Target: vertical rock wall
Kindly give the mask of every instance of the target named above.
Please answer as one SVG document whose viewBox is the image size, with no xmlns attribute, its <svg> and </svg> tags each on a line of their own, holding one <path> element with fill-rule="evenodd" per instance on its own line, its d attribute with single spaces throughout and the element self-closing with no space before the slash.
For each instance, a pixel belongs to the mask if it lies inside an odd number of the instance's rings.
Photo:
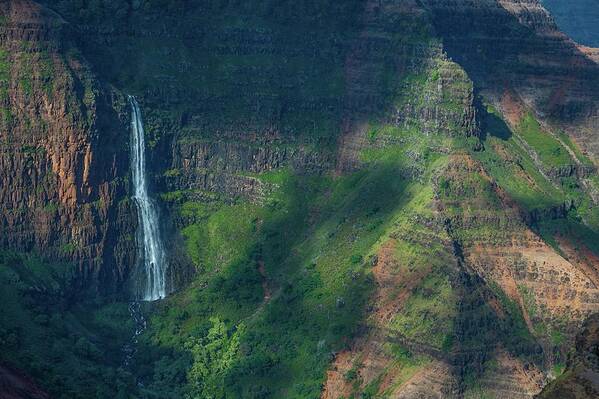
<svg viewBox="0 0 599 399">
<path fill-rule="evenodd" d="M 101 291 L 114 291 L 125 278 L 128 265 L 132 264 L 133 226 L 127 192 L 128 116 L 122 96 L 96 79 L 90 68 L 70 43 L 69 26 L 56 14 L 28 0 L 18 0 L 0 3 L 0 243 L 2 247 L 22 251 L 36 251 L 47 259 L 75 264 L 76 270 L 73 274 L 77 285 L 95 286 Z"/>
</svg>

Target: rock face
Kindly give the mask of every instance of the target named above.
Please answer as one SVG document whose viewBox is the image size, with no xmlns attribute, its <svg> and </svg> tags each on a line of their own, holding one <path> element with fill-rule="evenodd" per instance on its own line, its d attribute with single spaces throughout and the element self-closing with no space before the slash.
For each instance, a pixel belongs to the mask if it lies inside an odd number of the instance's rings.
<svg viewBox="0 0 599 399">
<path fill-rule="evenodd" d="M 300 173 L 347 172 L 361 167 L 360 151 L 365 148 L 369 117 L 383 117 L 399 128 L 418 126 L 426 136 L 439 131 L 450 136 L 458 130 L 467 137 L 479 136 L 475 94 L 481 94 L 510 118 L 514 110 L 529 108 L 545 123 L 567 131 L 588 155 L 598 156 L 597 123 L 599 67 L 558 30 L 550 16 L 537 1 L 467 1 L 431 0 L 393 3 L 359 2 L 337 10 L 356 30 L 342 35 L 309 19 L 305 21 L 316 32 L 311 37 L 291 37 L 279 24 L 267 29 L 247 27 L 240 31 L 213 21 L 209 10 L 193 7 L 182 25 L 207 20 L 206 27 L 165 32 L 161 25 L 151 23 L 161 16 L 155 11 L 143 20 L 135 6 L 122 14 L 108 27 L 92 19 L 81 22 L 76 39 L 104 78 L 144 89 L 140 96 L 147 122 L 156 184 L 161 190 L 198 196 L 207 191 L 258 201 L 269 188 L 250 175 L 287 166 Z M 67 251 L 66 259 L 76 259 L 82 273 L 111 275 L 121 281 L 131 258 L 130 206 L 123 200 L 126 196 L 126 116 L 121 95 L 95 78 L 86 62 L 67 55 L 69 47 L 64 32 L 71 28 L 60 17 L 29 2 L 7 2 L 3 45 L 11 48 L 10 60 L 30 57 L 33 70 L 31 83 L 12 75 L 6 79 L 4 130 L 16 138 L 10 140 L 11 151 L 20 146 L 20 155 L 4 160 L 11 179 L 32 166 L 35 183 L 23 181 L 4 186 L 6 201 L 5 230 L 13 248 L 48 250 L 53 258 Z M 393 103 L 394 93 L 411 90 L 404 77 L 418 74 L 441 55 L 458 63 L 464 69 L 440 68 L 438 85 L 429 87 L 422 105 L 409 100 Z M 445 82 L 463 79 L 466 74 L 475 86 L 451 92 L 462 114 L 457 118 L 438 104 Z M 595 168 L 573 164 L 544 172 L 555 180 L 567 176 L 589 176 Z M 40 137 L 25 140 L 28 120 L 37 123 L 44 117 L 52 122 L 32 128 Z M 73 233 L 46 227 L 60 219 L 59 226 L 72 226 Z M 144 41 L 148 50 L 143 52 L 134 47 L 131 37 Z M 263 65 L 255 65 L 247 59 L 260 55 L 264 58 Z M 20 39 L 27 39 L 31 50 L 17 49 Z M 176 12 L 164 15 L 169 20 L 177 20 Z M 35 217 L 40 233 L 31 232 Z M 57 8 L 69 13 L 68 4 Z M 46 212 L 33 211 L 44 204 Z M 304 65 L 306 56 L 317 57 Z M 284 62 L 291 56 L 297 63 Z M 132 21 L 122 18 L 130 12 Z M 184 46 L 194 43 L 190 52 Z M 121 57 L 126 50 L 131 58 Z M 230 63 L 220 61 L 229 56 Z"/>
<path fill-rule="evenodd" d="M 334 161 L 331 154 L 320 152 L 309 146 L 297 146 L 286 144 L 278 144 L 276 140 L 248 140 L 242 137 L 214 141 L 194 140 L 185 139 L 175 142 L 172 147 L 172 162 L 163 177 L 166 188 L 170 191 L 186 190 L 191 191 L 210 191 L 225 195 L 229 199 L 240 198 L 248 198 L 255 202 L 263 198 L 268 188 L 258 179 L 242 174 L 257 174 L 288 167 L 301 173 L 321 173 L 332 168 Z"/>
<path fill-rule="evenodd" d="M 489 178 L 477 162 L 466 157 L 451 157 L 435 190 L 433 217 L 415 217 L 406 224 L 400 223 L 377 253 L 373 271 L 377 289 L 373 299 L 367 333 L 357 339 L 349 349 L 338 354 L 327 379 L 322 398 L 331 398 L 363 392 L 376 385 L 378 394 L 387 394 L 395 398 L 452 398 L 475 397 L 482 392 L 500 398 L 532 398 L 547 382 L 543 370 L 564 356 L 553 352 L 552 343 L 532 338 L 539 325 L 552 329 L 560 326 L 571 336 L 587 316 L 597 311 L 599 264 L 595 259 L 566 255 L 569 261 L 557 253 L 532 232 L 512 204 L 503 201 L 499 208 L 483 199 L 485 190 L 495 191 Z M 446 310 L 441 303 L 426 309 L 425 317 L 414 314 L 417 304 L 439 296 L 453 306 Z M 415 255 L 402 255 L 401 249 L 408 245 L 414 248 L 413 253 L 425 253 L 430 242 L 435 242 L 434 252 L 423 265 Z M 430 319 L 435 324 L 440 338 L 415 332 Z M 472 178 L 482 180 L 482 184 L 468 195 L 472 200 L 454 200 L 463 197 L 463 190 L 472 190 Z M 426 283 L 438 273 L 449 279 L 432 286 Z M 469 208 L 467 215 L 452 216 L 454 207 Z M 406 353 L 400 360 L 392 349 L 395 344 Z M 450 285 L 452 294 L 442 294 L 441 284 Z M 514 305 L 522 309 L 522 317 L 514 313 Z M 505 195 L 497 190 L 494 195 L 501 200 Z M 494 233 L 485 232 L 490 225 Z M 561 317 L 568 313 L 567 321 Z"/>
<path fill-rule="evenodd" d="M 537 398 L 542 399 L 587 399 L 599 397 L 599 317 L 596 315 L 587 320 L 583 328 L 577 337 L 575 351 L 569 359 L 567 368 L 563 375 L 546 387 L 543 391 Z"/>
<path fill-rule="evenodd" d="M 2 2 L 0 6 L 1 21 L 0 26 L 0 103 L 2 114 L 0 137 L 0 238 L 1 247 L 24 251 L 36 251 L 51 259 L 74 263 L 78 269 L 73 273 L 79 287 L 93 286 L 104 291 L 117 291 L 126 277 L 128 265 L 132 264 L 131 254 L 133 225 L 130 218 L 130 207 L 127 201 L 127 179 L 128 115 L 117 110 L 123 109 L 124 99 L 108 86 L 99 82 L 71 44 L 69 25 L 56 14 L 28 0 Z"/>
<path fill-rule="evenodd" d="M 365 332 L 346 350 L 339 352 L 328 375 L 322 398 L 350 397 L 368 392 L 395 398 L 466 398 L 488 395 L 499 398 L 532 398 L 549 381 L 545 371 L 565 357 L 565 353 L 558 353 L 550 340 L 539 339 L 538 328 L 563 329 L 565 336 L 572 337 L 586 318 L 597 311 L 599 264 L 594 256 L 575 247 L 566 237 L 561 237 L 559 251 L 547 245 L 531 227 L 536 221 L 567 217 L 569 204 L 526 213 L 521 210 L 474 159 L 453 155 L 434 185 L 434 216 L 414 216 L 405 226 L 400 222 L 377 252 L 373 272 L 377 287 Z M 439 99 L 440 107 L 431 112 L 426 106 L 416 113 L 411 106 L 398 107 L 393 118 L 401 127 L 417 121 L 425 124 L 435 122 L 429 131 L 451 135 L 452 131 L 442 127 L 451 126 L 467 137 L 478 137 L 481 110 L 466 88 L 470 79 L 485 101 L 497 104 L 510 124 L 511 109 L 533 109 L 545 123 L 568 130 L 585 151 L 596 158 L 597 134 L 595 119 L 598 98 L 596 66 L 569 39 L 559 32 L 547 12 L 535 1 L 423 1 L 436 33 L 443 38 L 443 51 L 463 68 L 440 68 L 440 85 L 452 94 L 459 106 L 453 107 Z M 545 171 L 538 159 L 538 167 L 548 180 L 558 181 L 565 176 L 589 177 L 595 169 L 572 165 Z M 441 303 L 418 309 L 427 301 L 443 295 L 440 281 L 434 289 L 428 283 L 441 267 L 451 289 L 443 301 L 457 300 L 454 307 L 445 309 Z M 434 320 L 441 336 L 435 345 L 435 336 L 421 332 L 428 319 Z M 426 253 L 430 242 L 439 243 L 423 266 L 413 253 Z M 435 104 L 438 97 L 429 92 L 426 96 L 429 104 Z M 513 313 L 513 304 L 522 309 L 521 317 Z M 364 138 L 359 146 L 366 147 L 370 144 Z M 443 340 L 442 330 L 452 339 Z M 415 249 L 402 252 L 407 244 Z M 416 317 L 417 312 L 427 314 L 421 318 Z M 382 14 L 393 12 L 383 8 Z"/>
<path fill-rule="evenodd" d="M 598 66 L 579 50 L 575 43 L 561 33 L 547 11 L 536 0 L 508 0 L 460 1 L 431 0 L 424 3 L 431 12 L 435 29 L 443 38 L 446 50 L 450 56 L 463 67 L 484 95 L 498 105 L 507 97 L 534 110 L 542 118 L 567 131 L 582 148 L 596 157 L 599 153 L 599 144 L 596 133 L 599 128 L 599 105 L 596 93 L 599 89 Z"/>
</svg>

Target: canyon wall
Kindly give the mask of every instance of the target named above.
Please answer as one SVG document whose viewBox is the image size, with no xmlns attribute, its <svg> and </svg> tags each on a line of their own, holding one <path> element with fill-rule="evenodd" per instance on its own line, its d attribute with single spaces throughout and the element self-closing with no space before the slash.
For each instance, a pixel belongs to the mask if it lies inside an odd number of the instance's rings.
<svg viewBox="0 0 599 399">
<path fill-rule="evenodd" d="M 551 17 L 538 1 L 456 1 L 433 0 L 424 3 L 431 11 L 435 29 L 442 38 L 448 54 L 465 69 L 481 93 L 499 106 L 503 103 L 517 103 L 533 109 L 538 117 L 564 130 L 586 151 L 596 157 L 599 153 L 597 134 L 599 127 L 599 105 L 596 93 L 599 89 L 598 66 L 577 48 L 575 43 L 560 31 Z"/>
<path fill-rule="evenodd" d="M 0 162 L 2 173 L 0 183 L 0 238 L 2 247 L 20 251 L 34 251 L 49 259 L 75 264 L 75 269 L 69 272 L 79 288 L 92 286 L 104 292 L 118 292 L 132 263 L 134 224 L 128 199 L 128 114 L 123 96 L 108 85 L 99 81 L 73 44 L 71 27 L 57 14 L 31 1 L 4 1 L 0 7 L 0 73 L 2 117 L 0 135 Z"/>
<path fill-rule="evenodd" d="M 121 5 L 114 18 L 109 21 L 63 4 L 55 5 L 77 29 L 76 42 L 103 80 L 113 82 L 137 94 L 143 107 L 149 138 L 149 151 L 156 190 L 182 198 L 199 198 L 212 191 L 229 199 L 248 198 L 258 202 L 270 189 L 255 178 L 255 174 L 287 167 L 300 173 L 346 172 L 360 168 L 358 152 L 364 147 L 367 122 L 373 117 L 396 118 L 404 127 L 414 120 L 423 121 L 425 133 L 448 128 L 438 107 L 410 112 L 415 104 L 405 103 L 406 109 L 394 111 L 393 93 L 407 89 L 395 86 L 403 77 L 416 73 L 442 52 L 462 66 L 475 85 L 474 97 L 481 95 L 511 119 L 519 119 L 519 109 L 530 109 L 544 123 L 569 133 L 586 154 L 594 158 L 599 152 L 597 129 L 597 65 L 580 52 L 572 41 L 558 31 L 552 19 L 537 1 L 458 1 L 433 0 L 422 2 L 352 2 L 336 6 L 325 4 L 306 9 L 300 19 L 292 17 L 294 9 L 240 9 L 228 4 L 199 6 L 191 3 L 182 18 L 177 5 L 162 11 L 148 6 Z M 566 167 L 544 171 L 551 176 L 586 169 L 575 163 Z M 239 28 L 224 21 L 249 11 L 248 23 Z M 441 42 L 432 48 L 422 41 L 436 36 Z M 398 36 L 409 37 L 419 30 L 420 38 L 395 41 Z M 340 35 L 335 29 L 343 24 L 353 27 Z M 477 126 L 463 126 L 470 134 L 476 134 Z M 473 119 L 473 115 L 465 115 L 461 125 Z"/>
</svg>

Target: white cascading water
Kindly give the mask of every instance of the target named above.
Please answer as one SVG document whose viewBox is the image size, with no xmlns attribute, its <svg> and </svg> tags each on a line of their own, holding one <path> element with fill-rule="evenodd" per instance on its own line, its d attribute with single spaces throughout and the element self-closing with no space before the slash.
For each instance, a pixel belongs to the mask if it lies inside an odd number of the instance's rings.
<svg viewBox="0 0 599 399">
<path fill-rule="evenodd" d="M 166 281 L 166 272 L 168 267 L 164 248 L 160 232 L 159 215 L 155 202 L 149 197 L 146 176 L 145 145 L 143 123 L 139 106 L 134 96 L 128 96 L 132 111 L 131 156 L 131 165 L 134 193 L 133 197 L 138 211 L 138 260 L 143 267 L 137 282 L 139 298 L 146 301 L 151 301 L 164 298 L 167 292 Z"/>
</svg>

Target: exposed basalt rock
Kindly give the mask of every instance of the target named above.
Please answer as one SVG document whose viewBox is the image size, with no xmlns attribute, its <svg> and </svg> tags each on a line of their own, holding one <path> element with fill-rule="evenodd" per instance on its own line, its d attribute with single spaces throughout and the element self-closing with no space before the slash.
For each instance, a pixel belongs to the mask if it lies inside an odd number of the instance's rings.
<svg viewBox="0 0 599 399">
<path fill-rule="evenodd" d="M 593 166 L 581 165 L 569 165 L 561 167 L 550 169 L 546 174 L 552 179 L 556 179 L 568 177 L 575 177 L 578 179 L 582 179 L 590 177 L 597 173 L 597 168 Z"/>
<path fill-rule="evenodd" d="M 529 225 L 535 225 L 540 222 L 543 221 L 559 219 L 564 219 L 568 216 L 568 212 L 575 208 L 573 201 L 567 201 L 562 204 L 555 206 L 547 208 L 539 209 L 535 209 L 529 212 L 522 212 L 521 214 L 524 221 Z"/>
<path fill-rule="evenodd" d="M 121 64 L 106 44 L 130 48 L 132 36 L 152 40 L 158 38 L 197 44 L 192 51 L 211 57 L 258 55 L 271 58 L 263 65 L 236 63 L 218 69 L 218 74 L 209 74 L 209 65 L 195 65 L 180 48 L 151 47 L 156 63 L 143 70 L 126 69 L 133 76 L 140 76 L 144 90 L 142 97 L 150 111 L 166 110 L 170 122 L 148 130 L 160 143 L 153 156 L 156 174 L 166 169 L 174 173 L 157 179 L 157 187 L 168 191 L 195 190 L 215 191 L 230 197 L 242 196 L 257 201 L 269 190 L 261 182 L 248 175 L 288 165 L 297 171 L 311 173 L 329 170 L 335 162 L 337 171 L 353 170 L 361 165 L 358 153 L 365 148 L 368 118 L 381 115 L 400 128 L 416 127 L 426 134 L 477 136 L 479 132 L 471 76 L 477 89 L 497 104 L 509 90 L 540 115 L 558 125 L 568 124 L 569 133 L 590 152 L 594 152 L 592 115 L 595 111 L 597 67 L 570 41 L 557 30 L 549 14 L 535 1 L 461 1 L 428 0 L 394 3 L 366 2 L 360 18 L 358 35 L 332 39 L 327 33 L 286 41 L 277 27 L 266 29 L 255 27 L 212 29 L 195 24 L 183 33 L 150 23 L 157 15 L 148 15 L 145 22 L 133 25 L 116 23 L 105 29 L 91 23 L 78 26 L 89 46 L 103 56 L 95 60 L 108 75 L 114 72 L 106 63 Z M 287 57 L 314 56 L 321 48 L 343 68 L 343 89 L 336 92 L 301 90 L 315 79 L 310 69 L 287 70 L 283 63 L 272 61 Z M 291 122 L 297 113 L 311 115 L 315 112 L 333 122 L 327 131 L 342 133 L 327 140 L 340 142 L 336 160 L 332 151 L 322 151 L 321 141 L 315 139 L 305 147 L 293 138 L 321 129 L 320 120 L 297 125 Z M 398 103 L 394 93 L 413 91 L 408 87 L 396 87 L 408 76 L 421 74 L 437 68 L 434 82 L 428 82 L 421 99 L 407 98 Z M 593 170 L 575 165 L 546 172 L 554 179 L 568 176 L 586 177 Z M 35 33 L 19 33 L 47 37 L 55 34 L 48 29 Z M 184 76 L 196 76 L 205 83 L 188 82 Z M 374 145 L 386 146 L 389 137 L 382 137 Z M 443 55 L 444 51 L 465 68 L 460 68 Z M 174 119 L 172 110 L 184 105 L 183 111 Z M 272 86 L 274 77 L 285 77 L 280 85 Z M 406 171 L 406 176 L 418 176 L 419 170 Z M 209 84 L 215 79 L 222 90 L 214 89 Z M 448 98 L 455 107 L 450 113 L 446 105 Z M 155 155 L 164 152 L 172 154 L 169 159 Z M 157 85 L 147 86 L 144 79 L 152 79 Z M 142 55 L 132 52 L 132 60 L 141 59 Z M 206 18 L 206 13 L 199 11 L 198 18 Z M 183 139 L 187 134 L 195 138 L 190 141 Z M 133 9 L 131 18 L 140 17 Z M 152 114 L 146 120 L 152 125 Z"/>
<path fill-rule="evenodd" d="M 427 0 L 422 3 L 431 13 L 436 32 L 443 38 L 445 49 L 450 56 L 463 67 L 484 95 L 498 103 L 508 91 L 513 90 L 528 107 L 535 110 L 540 117 L 565 130 L 587 151 L 595 157 L 599 156 L 599 141 L 596 134 L 599 129 L 599 66 L 580 51 L 574 42 L 560 32 L 551 17 L 536 0 L 485 0 L 481 1 L 465 0 Z"/>
<path fill-rule="evenodd" d="M 573 202 L 531 214 L 522 211 L 493 183 L 480 166 L 465 158 L 457 158 L 440 174 L 435 192 L 437 217 L 413 221 L 434 231 L 445 225 L 449 236 L 456 235 L 454 245 L 446 243 L 446 252 L 456 256 L 451 286 L 460 296 L 454 332 L 455 347 L 449 351 L 395 333 L 390 336 L 385 333 L 386 325 L 396 315 L 401 315 L 406 302 L 414 291 L 413 283 L 404 281 L 398 270 L 406 270 L 400 261 L 390 260 L 381 275 L 374 267 L 378 286 L 369 334 L 359 338 L 349 350 L 341 353 L 329 374 L 323 397 L 328 398 L 362 392 L 373 384 L 380 384 L 377 392 L 399 397 L 463 397 L 466 390 L 472 395 L 472 388 L 465 384 L 465 378 L 474 374 L 481 391 L 504 398 L 532 398 L 548 380 L 544 370 L 564 356 L 542 339 L 536 344 L 533 339 L 526 339 L 516 345 L 510 338 L 519 322 L 507 314 L 506 304 L 491 287 L 497 283 L 521 309 L 525 319 L 522 323 L 532 336 L 537 334 L 534 326 L 543 324 L 562 329 L 570 338 L 587 314 L 597 311 L 597 289 L 585 262 L 567 262 L 526 227 L 537 221 L 565 217 Z M 441 31 L 448 54 L 461 63 L 471 55 L 472 69 L 465 68 L 488 98 L 502 98 L 505 89 L 515 87 L 527 100 L 519 105 L 529 104 L 549 116 L 549 110 L 542 108 L 533 90 L 546 90 L 531 76 L 538 74 L 537 65 L 520 52 L 522 33 L 532 30 L 538 33 L 525 35 L 536 45 L 545 46 L 537 34 L 554 35 L 554 27 L 546 12 L 535 2 L 493 2 L 440 1 L 428 3 L 436 30 Z M 417 99 L 410 99 L 397 111 L 396 126 L 403 128 L 415 125 L 424 132 L 476 136 L 478 131 L 469 79 L 457 68 L 441 69 L 438 94 L 446 83 L 457 102 L 455 109 L 445 106 L 446 118 L 433 106 L 440 95 L 426 96 L 426 105 L 421 108 L 411 106 Z M 385 342 L 398 344 L 412 352 L 435 360 L 411 379 L 398 386 L 404 366 L 385 350 Z M 487 275 L 495 269 L 492 259 L 506 260 L 530 250 L 530 257 L 509 263 L 508 269 L 524 268 L 521 272 L 505 271 L 505 276 L 516 275 L 518 280 L 505 285 L 501 275 Z M 587 176 L 595 168 L 578 165 L 549 171 L 553 178 Z M 439 242 L 439 237 L 420 237 L 417 233 L 390 233 L 394 241 L 426 246 L 425 242 Z M 498 37 L 510 42 L 495 53 L 488 42 L 488 60 L 480 61 L 481 52 L 472 41 L 485 40 L 496 42 Z M 368 145 L 383 146 L 396 144 L 375 140 L 369 143 L 354 134 L 347 136 L 354 154 Z M 446 370 L 436 378 L 439 383 L 429 384 L 420 375 L 432 375 L 431 370 Z M 544 66 L 548 71 L 541 74 L 541 79 L 552 73 L 562 75 L 556 62 Z M 561 50 L 570 55 L 567 39 L 555 34 L 556 41 L 561 40 Z M 477 253 L 479 248 L 493 252 L 495 247 L 499 248 L 495 259 Z M 578 79 L 589 79 L 588 68 L 574 71 Z M 488 185 L 482 186 L 466 177 L 473 173 Z M 484 203 L 489 194 L 499 198 L 501 210 L 494 202 Z M 480 31 L 488 30 L 487 36 L 472 34 L 472 23 Z M 544 310 L 531 316 L 530 306 L 539 306 Z M 558 315 L 566 312 L 571 316 L 564 325 Z M 550 118 L 572 121 L 559 112 Z M 357 372 L 355 383 L 342 376 Z M 499 31 L 507 27 L 508 31 L 491 32 L 497 24 L 495 18 L 499 18 Z M 542 49 L 552 56 L 557 45 Z M 378 266 L 387 258 L 380 252 Z M 546 259 L 542 267 L 538 267 L 538 259 Z M 562 307 L 566 302 L 572 305 L 567 311 Z M 583 55 L 582 66 L 590 68 Z M 531 305 L 530 291 L 537 302 Z M 547 77 L 547 85 L 552 84 L 553 77 Z M 479 342 L 479 346 L 472 347 L 470 342 Z M 391 278 L 394 284 L 382 283 Z M 515 323 L 508 328 L 502 323 Z M 404 92 L 419 92 L 408 88 Z M 514 68 L 519 63 L 527 65 Z"/>
<path fill-rule="evenodd" d="M 398 127 L 409 128 L 418 127 L 424 135 L 439 134 L 444 134 L 451 137 L 459 136 L 468 137 L 480 135 L 474 104 L 474 97 L 473 88 L 470 80 L 463 70 L 457 65 L 447 60 L 445 54 L 438 54 L 437 63 L 430 66 L 434 69 L 431 82 L 422 94 L 421 104 L 413 103 L 419 99 L 408 99 L 399 107 L 394 110 L 392 123 Z M 401 92 L 418 92 L 405 86 Z"/>
<path fill-rule="evenodd" d="M 181 140 L 174 145 L 174 150 L 172 167 L 176 169 L 209 169 L 232 173 L 238 172 L 259 173 L 270 171 L 280 168 L 289 167 L 300 173 L 318 173 L 330 169 L 332 165 L 331 159 L 326 157 L 326 153 L 321 150 L 313 149 L 303 146 L 292 146 L 288 144 L 273 142 L 223 141 L 209 142 Z"/>
<path fill-rule="evenodd" d="M 481 203 L 473 203 L 463 200 L 453 206 L 471 207 L 467 215 L 460 215 L 456 218 L 450 219 L 452 228 L 459 227 L 462 231 L 460 239 L 465 261 L 485 279 L 497 282 L 502 285 L 503 277 L 498 274 L 489 277 L 486 273 L 496 273 L 498 268 L 509 267 L 511 271 L 501 273 L 505 277 L 514 278 L 518 281 L 511 288 L 527 283 L 528 278 L 548 285 L 557 284 L 557 287 L 544 287 L 534 296 L 546 312 L 559 314 L 561 305 L 569 307 L 571 328 L 576 328 L 596 307 L 599 290 L 584 264 L 573 259 L 567 260 L 559 253 L 547 245 L 526 226 L 531 223 L 508 199 L 503 199 L 499 208 L 495 205 L 486 207 Z M 439 200 L 446 206 L 452 203 L 446 200 L 453 196 L 453 189 L 448 193 L 447 187 L 459 186 L 468 180 L 463 177 L 465 172 L 469 173 L 473 171 L 489 180 L 484 170 L 469 163 L 452 162 L 445 172 L 444 177 L 453 176 L 445 186 L 443 195 Z M 512 223 L 506 224 L 489 235 L 493 237 L 481 237 L 475 234 L 467 234 L 468 230 L 476 231 L 485 227 L 488 221 L 483 218 L 477 220 L 476 215 L 484 215 L 491 209 L 498 218 L 513 219 Z M 557 207 L 533 213 L 529 217 L 533 220 L 563 218 L 573 205 L 569 201 Z M 481 198 L 485 192 L 481 186 L 468 197 L 473 198 Z M 505 196 L 490 182 L 488 186 L 495 191 L 498 199 Z M 514 292 L 506 285 L 503 290 L 508 294 Z"/>
<path fill-rule="evenodd" d="M 367 138 L 370 123 L 374 116 L 401 129 L 418 129 L 424 135 L 441 134 L 466 137 L 478 136 L 480 132 L 477 120 L 472 82 L 461 67 L 447 59 L 442 45 L 435 38 L 425 10 L 416 2 L 408 1 L 399 3 L 368 1 L 362 19 L 362 31 L 353 43 L 346 59 L 345 77 L 346 85 L 344 116 L 339 143 L 339 153 L 337 161 L 337 171 L 351 171 L 363 166 L 359 155 L 361 150 L 373 145 L 385 146 L 388 137 Z"/>
<path fill-rule="evenodd" d="M 125 3 L 124 15 L 109 21 L 92 21 L 79 18 L 80 8 L 67 3 L 53 6 L 62 11 L 84 34 L 80 36 L 84 51 L 105 77 L 133 88 L 144 103 L 144 109 L 161 110 L 168 116 L 181 113 L 177 126 L 161 133 L 173 136 L 179 128 L 194 137 L 232 136 L 243 139 L 253 135 L 263 139 L 274 133 L 285 141 L 300 137 L 325 138 L 333 142 L 337 133 L 342 105 L 343 85 L 337 74 L 342 66 L 349 39 L 353 34 L 353 16 L 361 6 L 359 1 L 342 3 L 329 2 L 325 4 L 306 7 L 318 11 L 317 15 L 303 15 L 308 9 L 296 10 L 296 6 L 274 7 L 267 5 L 253 9 L 226 2 L 208 5 L 198 2 L 188 2 L 173 13 L 163 7 L 148 3 L 143 7 Z M 249 19 L 243 26 L 228 23 L 232 14 Z M 291 10 L 300 14 L 300 19 L 279 14 Z M 124 60 L 121 51 L 126 51 L 130 57 Z M 343 29 L 335 29 L 338 24 L 343 24 Z"/>
<path fill-rule="evenodd" d="M 350 43 L 350 48 L 345 58 L 344 77 L 346 87 L 344 97 L 342 126 L 338 141 L 337 170 L 341 172 L 351 171 L 362 166 L 358 153 L 367 146 L 367 135 L 368 123 L 373 116 L 388 117 L 394 108 L 393 102 L 398 90 L 398 82 L 410 75 L 422 74 L 432 67 L 442 50 L 437 44 L 429 42 L 426 20 L 423 10 L 413 1 L 396 3 L 390 2 L 367 1 L 361 19 L 362 32 Z M 433 100 L 429 109 L 422 109 L 421 105 L 413 104 L 409 100 L 402 104 L 402 109 L 397 109 L 394 117 L 398 125 L 409 123 L 411 119 L 418 117 L 417 113 L 430 114 L 435 113 L 436 108 Z M 432 92 L 430 100 L 439 94 Z M 404 87 L 405 92 L 409 92 L 410 87 Z M 413 38 L 421 34 L 419 41 Z"/>
<path fill-rule="evenodd" d="M 111 88 L 98 82 L 85 61 L 78 58 L 70 43 L 68 25 L 54 13 L 28 0 L 2 2 L 0 13 L 4 18 L 0 28 L 0 46 L 2 50 L 2 62 L 8 65 L 8 73 L 0 79 L 2 116 L 0 135 L 0 245 L 5 248 L 39 252 L 48 258 L 76 264 L 79 287 L 92 286 L 108 291 L 116 290 L 124 280 L 130 263 L 133 242 L 125 239 L 132 233 L 131 210 L 126 199 L 127 193 L 127 113 L 114 111 L 123 109 L 124 99 Z"/>
<path fill-rule="evenodd" d="M 528 226 L 530 221 L 490 178 L 480 164 L 465 155 L 453 155 L 446 166 L 434 177 L 433 216 L 412 217 L 407 225 L 394 231 L 378 252 L 376 265 L 373 269 L 377 290 L 374 294 L 368 332 L 356 340 L 348 350 L 339 354 L 329 373 L 323 399 L 364 391 L 371 384 L 380 384 L 378 392 L 401 398 L 461 398 L 483 393 L 502 398 L 533 398 L 549 380 L 551 366 L 565 358 L 564 349 L 547 337 L 547 331 L 559 331 L 564 340 L 571 340 L 586 317 L 599 310 L 598 261 L 591 257 L 577 257 L 567 242 L 560 243 L 564 255 L 547 245 Z M 456 302 L 450 334 L 454 337 L 446 347 L 420 337 L 410 329 L 403 330 L 413 336 L 407 336 L 392 323 L 407 311 L 410 298 L 417 295 L 422 302 L 437 294 L 421 286 L 434 272 L 437 262 L 443 266 L 443 275 L 448 277 Z M 395 255 L 402 245 L 412 245 L 424 252 L 430 242 L 441 247 L 427 258 L 428 262 L 418 266 L 411 259 Z M 387 349 L 391 345 L 396 345 L 420 359 L 414 366 L 408 358 L 399 360 Z M 416 367 L 418 371 L 406 380 L 405 367 Z M 351 371 L 358 375 L 354 382 L 342 377 Z M 567 211 L 568 204 L 555 210 L 557 218 Z M 432 313 L 436 324 L 444 325 L 444 320 Z M 474 389 L 469 382 L 473 377 L 478 388 Z M 436 307 L 429 307 L 426 312 L 434 312 Z"/>
<path fill-rule="evenodd" d="M 586 47 L 586 46 L 579 45 L 578 47 L 581 52 L 582 52 L 588 57 L 593 60 L 597 63 L 599 63 L 599 48 Z"/>
<path fill-rule="evenodd" d="M 270 190 L 268 185 L 263 183 L 258 178 L 222 172 L 215 173 L 209 170 L 203 169 L 184 169 L 180 176 L 166 177 L 166 186 L 169 191 L 191 190 L 191 193 L 186 193 L 186 198 L 192 200 L 202 200 L 201 192 L 209 192 L 223 194 L 227 201 L 233 201 L 238 198 L 248 199 L 253 202 L 260 203 L 266 196 Z"/>
<path fill-rule="evenodd" d="M 599 397 L 599 316 L 596 315 L 589 318 L 585 323 L 582 329 L 576 339 L 575 352 L 570 355 L 565 373 L 545 388 L 542 393 L 537 396 L 538 399 L 591 399 Z"/>
<path fill-rule="evenodd" d="M 314 149 L 308 146 L 279 143 L 275 141 L 249 141 L 239 138 L 238 142 L 229 140 L 206 141 L 184 139 L 174 142 L 172 149 L 172 164 L 163 178 L 167 191 L 188 190 L 202 190 L 223 194 L 230 199 L 239 197 L 248 198 L 255 202 L 263 199 L 270 190 L 267 184 L 247 174 L 257 174 L 283 168 L 289 168 L 299 174 L 319 174 L 331 169 L 333 161 L 331 152 Z"/>
</svg>

